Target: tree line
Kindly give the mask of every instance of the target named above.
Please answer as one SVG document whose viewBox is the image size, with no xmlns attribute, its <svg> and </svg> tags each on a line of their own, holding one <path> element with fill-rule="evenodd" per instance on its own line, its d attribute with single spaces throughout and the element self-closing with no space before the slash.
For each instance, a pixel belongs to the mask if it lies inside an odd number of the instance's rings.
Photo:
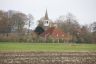
<svg viewBox="0 0 96 64">
<path fill-rule="evenodd" d="M 73 36 L 72 40 L 74 41 L 72 42 L 83 43 L 96 43 L 96 21 L 95 21 L 92 23 L 88 25 L 87 24 L 83 25 L 80 25 L 78 21 L 77 19 L 76 21 L 76 18 L 73 14 L 69 13 L 65 16 L 61 16 L 56 20 L 56 24 L 57 23 L 59 28 L 60 28 L 65 32 L 69 33 Z"/>
<path fill-rule="evenodd" d="M 32 25 L 32 23 L 31 23 L 34 19 L 34 17 L 30 14 L 27 15 L 27 14 L 17 11 L 12 10 L 6 11 L 0 10 L 0 41 L 25 41 L 36 42 L 38 38 L 38 34 L 37 36 L 34 32 L 35 31 L 30 29 Z M 96 21 L 95 21 L 92 23 L 88 25 L 80 25 L 80 24 L 74 15 L 70 13 L 68 13 L 68 14 L 64 16 L 60 16 L 59 18 L 55 20 L 55 23 L 59 26 L 57 27 L 66 33 L 70 33 L 72 36 L 72 42 L 83 43 L 96 43 Z"/>
</svg>

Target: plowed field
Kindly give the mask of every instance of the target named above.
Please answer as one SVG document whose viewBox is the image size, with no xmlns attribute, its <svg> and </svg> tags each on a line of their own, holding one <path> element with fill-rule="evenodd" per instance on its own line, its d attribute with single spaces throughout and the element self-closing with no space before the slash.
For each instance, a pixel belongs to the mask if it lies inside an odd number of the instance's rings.
<svg viewBox="0 0 96 64">
<path fill-rule="evenodd" d="M 0 52 L 0 64 L 96 64 L 96 52 Z"/>
</svg>

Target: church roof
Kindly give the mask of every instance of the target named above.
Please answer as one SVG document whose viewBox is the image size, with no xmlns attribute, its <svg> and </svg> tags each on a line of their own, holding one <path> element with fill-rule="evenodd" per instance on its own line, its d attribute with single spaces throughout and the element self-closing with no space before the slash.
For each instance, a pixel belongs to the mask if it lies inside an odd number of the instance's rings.
<svg viewBox="0 0 96 64">
<path fill-rule="evenodd" d="M 47 8 L 46 10 L 45 17 L 44 18 L 45 20 L 49 20 L 48 13 L 47 12 Z"/>
<path fill-rule="evenodd" d="M 41 34 L 42 37 L 46 37 L 45 36 L 47 37 L 50 36 L 54 38 L 64 38 L 65 34 L 63 31 L 57 28 L 53 27 L 50 28 Z"/>
</svg>

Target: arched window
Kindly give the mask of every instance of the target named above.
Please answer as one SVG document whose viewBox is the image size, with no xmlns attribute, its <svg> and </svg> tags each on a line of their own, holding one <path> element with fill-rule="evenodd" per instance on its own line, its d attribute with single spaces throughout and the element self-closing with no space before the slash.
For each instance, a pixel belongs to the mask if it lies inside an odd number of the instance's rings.
<svg viewBox="0 0 96 64">
<path fill-rule="evenodd" d="M 46 21 L 47 23 L 48 25 L 48 21 Z"/>
</svg>

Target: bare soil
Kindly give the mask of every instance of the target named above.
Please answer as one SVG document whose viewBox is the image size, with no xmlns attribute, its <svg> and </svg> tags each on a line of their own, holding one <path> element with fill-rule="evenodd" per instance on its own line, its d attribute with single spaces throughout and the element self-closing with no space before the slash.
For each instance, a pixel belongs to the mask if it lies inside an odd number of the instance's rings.
<svg viewBox="0 0 96 64">
<path fill-rule="evenodd" d="M 96 64 L 96 52 L 0 52 L 0 64 Z"/>
</svg>

